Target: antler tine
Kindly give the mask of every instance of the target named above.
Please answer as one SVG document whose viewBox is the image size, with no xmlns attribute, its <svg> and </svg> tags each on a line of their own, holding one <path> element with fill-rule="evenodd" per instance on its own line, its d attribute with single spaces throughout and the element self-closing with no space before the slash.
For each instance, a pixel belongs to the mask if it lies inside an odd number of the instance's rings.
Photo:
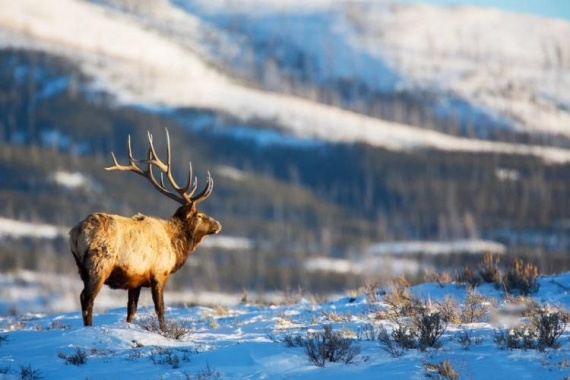
<svg viewBox="0 0 570 380">
<path fill-rule="evenodd" d="M 186 197 L 184 194 L 187 188 L 183 188 L 178 185 L 177 184 L 173 177 L 171 169 L 171 159 L 170 140 L 167 128 L 166 130 L 167 153 L 167 161 L 166 165 L 162 160 L 159 159 L 153 144 L 153 138 L 152 134 L 148 131 L 149 147 L 149 155 L 148 164 L 153 165 L 159 168 L 166 176 L 170 183 L 172 187 L 175 191 L 186 199 Z"/>
<path fill-rule="evenodd" d="M 120 166 L 114 154 L 114 152 L 111 152 L 112 157 L 114 165 L 115 166 Z M 107 168 L 104 169 L 106 170 L 111 170 L 111 167 L 107 167 Z"/>
<path fill-rule="evenodd" d="M 203 201 L 207 199 L 211 194 L 213 190 L 213 180 L 211 176 L 209 170 L 208 173 L 207 186 L 197 195 L 196 196 L 191 198 L 194 203 L 198 203 Z"/>
<path fill-rule="evenodd" d="M 144 172 L 137 166 L 135 162 L 138 161 L 133 158 L 131 146 L 131 142 L 130 135 L 128 135 L 127 152 L 129 163 L 129 165 L 120 165 L 113 152 L 111 152 L 112 157 L 114 165 L 106 168 L 104 169 L 106 170 L 132 171 L 140 175 L 145 176 Z"/>
<path fill-rule="evenodd" d="M 128 135 L 127 146 L 127 152 L 128 158 L 131 163 L 136 161 L 134 158 L 132 153 L 131 138 L 130 134 Z"/>
<path fill-rule="evenodd" d="M 167 166 L 168 170 L 166 174 L 174 189 L 186 199 L 190 202 L 192 194 L 195 192 L 197 185 L 197 179 L 195 179 L 193 188 L 188 194 L 188 191 L 192 183 L 193 173 L 192 167 L 192 163 L 189 161 L 189 175 L 185 186 L 181 188 L 174 182 L 173 177 L 171 171 L 171 153 L 170 138 L 169 133 L 167 128 L 165 128 L 166 135 L 167 149 Z"/>
<path fill-rule="evenodd" d="M 169 133 L 167 128 L 165 128 L 167 148 L 166 153 L 167 158 L 166 159 L 167 163 L 166 164 L 167 172 L 166 170 L 166 175 L 170 182 L 173 188 L 181 195 L 186 199 L 187 197 L 185 193 L 188 189 L 188 185 L 189 179 L 186 186 L 182 188 L 178 186 L 174 180 L 171 169 L 171 153 L 170 138 Z"/>
<path fill-rule="evenodd" d="M 193 171 L 192 164 L 193 163 L 189 162 L 189 174 L 187 182 L 184 188 L 184 194 L 185 192 L 190 199 L 191 199 L 193 195 L 197 188 L 197 178 L 193 178 Z M 192 186 L 191 190 L 190 188 L 191 184 Z"/>
<path fill-rule="evenodd" d="M 157 154 L 156 153 L 153 143 L 153 137 L 149 130 L 148 132 L 147 130 L 148 142 L 149 140 L 148 158 L 147 163 L 157 166 L 160 170 L 165 171 L 167 169 L 163 162 L 159 159 Z"/>
<path fill-rule="evenodd" d="M 148 163 L 147 169 L 145 173 L 145 176 L 159 192 L 170 198 L 183 205 L 188 202 L 186 198 L 182 198 L 173 193 L 168 190 L 164 184 L 163 175 L 161 171 L 160 184 L 156 179 L 152 168 L 152 164 L 150 158 L 149 158 Z M 149 157 L 152 154 L 149 147 Z"/>
<path fill-rule="evenodd" d="M 170 140 L 169 133 L 167 128 L 165 128 L 166 137 L 167 149 L 166 156 L 167 154 L 167 162 L 168 170 L 170 170 L 171 164 L 171 157 Z"/>
</svg>

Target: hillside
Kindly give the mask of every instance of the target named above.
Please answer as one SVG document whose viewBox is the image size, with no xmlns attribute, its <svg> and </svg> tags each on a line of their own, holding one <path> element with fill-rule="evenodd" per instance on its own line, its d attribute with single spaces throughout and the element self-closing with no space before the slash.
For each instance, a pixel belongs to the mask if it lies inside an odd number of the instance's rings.
<svg viewBox="0 0 570 380">
<path fill-rule="evenodd" d="M 258 82 L 263 88 L 313 97 L 325 102 L 382 118 L 470 137 L 505 140 L 516 139 L 526 134 L 529 139 L 567 145 L 570 95 L 564 88 L 567 84 L 570 59 L 570 51 L 564 42 L 570 37 L 570 26 L 567 21 L 507 12 L 492 8 L 469 6 L 443 7 L 387 1 L 247 1 L 239 7 L 233 7 L 229 1 L 192 1 L 178 0 L 173 3 L 203 21 L 215 26 L 223 38 L 207 40 L 210 33 L 202 33 L 206 50 L 232 72 Z M 147 15 L 144 10 L 124 6 L 124 10 Z"/>
<path fill-rule="evenodd" d="M 570 154 L 564 150 L 485 141 L 474 141 L 403 124 L 383 121 L 291 96 L 253 89 L 239 84 L 204 61 L 193 49 L 202 51 L 206 48 L 190 38 L 194 35 L 202 35 L 203 21 L 183 13 L 169 2 L 129 7 L 129 2 L 113 1 L 107 9 L 81 1 L 61 0 L 54 6 L 26 1 L 6 3 L 3 22 L 8 37 L 16 32 L 17 38 L 7 38 L 7 45 L 45 50 L 66 56 L 81 63 L 84 71 L 98 79 L 98 84 L 123 101 L 181 107 L 205 108 L 229 113 L 242 120 L 257 119 L 274 121 L 295 136 L 317 138 L 335 142 L 361 142 L 393 149 L 424 147 L 448 150 L 507 152 L 522 154 L 535 154 L 553 161 L 568 161 Z M 565 95 L 561 95 L 554 115 L 564 115 Z M 277 21 L 267 16 L 279 11 L 279 7 L 271 13 L 271 6 L 260 21 L 265 23 Z M 253 29 L 257 36 L 272 39 L 271 31 Z M 370 72 L 352 67 L 342 67 L 345 72 Z M 556 26 L 565 34 L 570 27 L 562 23 Z M 93 32 L 78 34 L 74 32 L 82 28 Z M 565 52 L 561 52 L 563 61 L 559 65 L 565 65 Z M 553 121 L 558 125 L 564 124 L 564 119 Z M 316 51 L 317 59 L 327 58 Z M 281 27 L 281 33 L 289 33 L 289 29 Z M 324 75 L 320 64 L 315 70 Z M 353 35 L 348 32 L 340 34 L 349 38 Z M 365 77 L 357 79 L 366 83 L 370 81 Z M 516 25 L 526 25 L 523 18 Z M 544 22 L 536 27 L 552 25 Z M 303 49 L 313 50 L 312 44 Z M 552 97 L 548 91 L 544 98 Z M 536 114 L 531 108 L 527 113 Z M 375 89 L 368 97 L 373 98 Z M 223 5 L 215 10 L 225 9 Z M 539 35 L 538 40 L 546 38 Z"/>
<path fill-rule="evenodd" d="M 209 170 L 216 181 L 215 192 L 203 209 L 223 222 L 225 236 L 197 253 L 194 264 L 174 281 L 177 286 L 228 291 L 239 289 L 272 290 L 298 287 L 324 293 L 385 279 L 403 272 L 420 280 L 424 270 L 460 270 L 490 247 L 511 262 L 516 256 L 534 260 L 544 273 L 568 270 L 569 153 L 564 127 L 568 106 L 566 86 L 567 52 L 558 40 L 569 30 L 566 22 L 484 9 L 399 6 L 382 3 L 327 1 L 246 2 L 241 10 L 221 2 L 155 2 L 62 0 L 52 3 L 1 1 L 0 28 L 0 215 L 8 228 L 0 233 L 2 268 L 75 273 L 64 235 L 20 234 L 32 224 L 64 231 L 92 212 L 105 211 L 129 215 L 139 212 L 168 217 L 174 209 L 139 178 L 101 170 L 110 163 L 110 151 L 124 158 L 127 135 L 131 134 L 136 157 L 144 156 L 147 129 L 161 145 L 166 127 L 171 133 L 179 178 L 190 160 L 201 182 Z M 529 45 L 542 47 L 541 53 L 521 51 L 520 31 L 529 24 Z M 442 38 L 429 26 L 449 17 L 458 21 L 442 29 Z M 491 35 L 478 25 L 490 16 L 497 35 Z M 410 22 L 425 12 L 430 17 Z M 509 21 L 497 26 L 499 16 Z M 276 20 L 282 28 L 267 26 Z M 503 76 L 505 62 L 512 66 Z"/>
</svg>

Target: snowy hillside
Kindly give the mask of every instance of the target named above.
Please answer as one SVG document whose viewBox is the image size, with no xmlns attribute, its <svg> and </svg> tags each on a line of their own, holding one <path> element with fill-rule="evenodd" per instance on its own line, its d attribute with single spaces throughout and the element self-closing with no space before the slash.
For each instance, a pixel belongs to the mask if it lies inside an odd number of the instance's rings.
<svg viewBox="0 0 570 380">
<path fill-rule="evenodd" d="M 435 106 L 440 113 L 481 113 L 505 122 L 512 128 L 538 133 L 570 135 L 569 90 L 570 50 L 565 42 L 570 38 L 570 23 L 560 19 L 551 19 L 477 7 L 441 7 L 425 5 L 400 5 L 396 2 L 292 1 L 274 2 L 250 0 L 236 7 L 227 1 L 195 1 L 177 0 L 176 4 L 222 28 L 236 30 L 239 37 L 232 41 L 238 45 L 270 45 L 276 40 L 285 46 L 274 46 L 275 51 L 301 50 L 309 61 L 304 64 L 314 71 L 314 80 L 355 79 L 382 92 L 399 91 L 423 91 L 435 97 Z M 460 108 L 453 100 L 467 101 L 467 107 Z M 259 52 L 262 58 L 272 58 L 267 52 Z"/>
<path fill-rule="evenodd" d="M 153 307 L 141 308 L 134 324 L 124 323 L 126 308 L 114 309 L 94 315 L 95 327 L 82 327 L 80 312 L 51 315 L 31 315 L 0 318 L 0 371 L 3 379 L 139 378 L 144 379 L 347 379 L 387 378 L 392 379 L 449 378 L 562 379 L 569 375 L 570 330 L 561 326 L 549 328 L 557 334 L 553 347 L 537 348 L 538 336 L 532 326 L 533 316 L 521 318 L 520 312 L 533 306 L 503 299 L 501 292 L 489 285 L 479 286 L 476 303 L 468 300 L 465 285 L 425 283 L 409 289 L 410 294 L 431 308 L 450 304 L 449 297 L 455 300 L 458 311 L 472 307 L 483 312 L 478 315 L 462 315 L 458 321 L 444 323 L 433 347 L 401 349 L 391 339 L 392 348 L 377 337 L 381 331 L 391 332 L 407 324 L 408 318 L 398 320 L 391 317 L 393 301 L 379 293 L 340 298 L 328 303 L 307 299 L 270 306 L 245 303 L 213 307 L 172 307 L 167 310 L 168 332 L 160 335 L 152 325 Z M 541 304 L 533 313 L 558 321 L 562 320 L 564 311 L 570 307 L 570 273 L 539 278 L 539 292 L 532 297 Z M 336 347 L 339 351 L 328 351 L 339 360 L 319 362 L 319 351 L 311 351 L 307 342 L 329 349 Z M 431 312 L 432 318 L 440 318 L 439 312 Z M 331 326 L 328 337 L 323 331 Z M 310 352 L 318 366 L 310 360 Z"/>
<path fill-rule="evenodd" d="M 4 11 L 0 15 L 0 45 L 39 49 L 67 57 L 80 63 L 85 71 L 96 79 L 96 85 L 116 94 L 122 102 L 171 107 L 189 106 L 226 112 L 245 120 L 254 119 L 274 121 L 298 138 L 315 138 L 336 142 L 363 142 L 392 149 L 432 148 L 444 150 L 476 152 L 506 152 L 512 154 L 537 155 L 551 162 L 566 162 L 570 160 L 570 151 L 565 149 L 483 141 L 459 137 L 392 122 L 388 122 L 291 96 L 257 90 L 243 86 L 209 64 L 194 51 L 205 51 L 203 37 L 206 32 L 213 32 L 212 38 L 228 38 L 225 34 L 198 17 L 184 12 L 174 4 L 164 1 L 153 3 L 152 7 L 132 6 L 133 11 L 123 12 L 130 7 L 106 7 L 78 0 L 62 0 L 47 2 L 24 0 L 16 2 L 2 0 L 0 5 Z M 338 31 L 351 52 L 362 52 L 372 60 L 362 67 L 345 66 L 341 58 L 332 59 L 339 71 L 329 75 L 347 75 L 346 69 L 364 74 L 377 75 L 378 62 L 368 42 L 369 33 L 380 33 L 354 25 L 350 27 L 367 32 L 360 36 L 349 30 L 348 20 L 340 10 L 347 12 L 353 8 L 342 2 L 333 2 L 336 10 L 332 14 L 335 20 L 339 17 L 344 20 L 340 25 L 345 29 Z M 398 76 L 408 76 L 405 81 L 397 84 L 421 82 L 434 71 L 433 60 L 416 60 L 416 53 L 411 53 L 406 59 L 426 66 L 425 71 L 403 65 Z M 300 1 L 272 6 L 267 4 L 269 13 L 291 9 L 306 12 L 333 4 L 322 0 L 299 8 Z M 546 25 L 551 32 L 560 31 L 563 36 L 570 27 L 563 22 L 553 23 L 532 19 L 539 29 Z M 557 96 L 555 125 L 564 125 L 566 99 L 562 96 Z M 474 75 L 467 69 L 459 68 L 449 77 L 470 77 Z M 527 103 L 520 103 L 525 113 L 537 114 Z M 443 93 L 469 87 L 460 83 L 460 89 L 445 88 L 442 82 Z M 555 95 L 549 89 L 541 98 L 548 99 Z M 564 92 L 560 80 L 551 80 L 547 83 L 555 83 Z M 366 22 L 357 12 L 355 22 Z M 212 6 L 223 9 L 223 3 L 214 2 Z M 533 93 L 543 94 L 542 88 L 532 89 Z M 406 50 L 404 46 L 393 50 L 399 53 Z M 112 2 L 112 4 L 129 5 L 129 2 Z M 473 87 L 464 91 L 479 91 L 479 87 Z M 433 11 L 439 17 L 448 17 L 439 13 L 444 11 Z M 488 108 L 488 101 L 484 100 L 481 105 Z M 529 20 L 523 19 L 517 25 L 524 24 Z M 390 46 L 390 39 L 381 43 Z M 401 60 L 396 53 L 393 60 Z M 396 84 L 390 79 L 388 86 Z M 566 53 L 561 51 L 563 60 Z M 252 31 L 256 31 L 254 22 Z"/>
</svg>

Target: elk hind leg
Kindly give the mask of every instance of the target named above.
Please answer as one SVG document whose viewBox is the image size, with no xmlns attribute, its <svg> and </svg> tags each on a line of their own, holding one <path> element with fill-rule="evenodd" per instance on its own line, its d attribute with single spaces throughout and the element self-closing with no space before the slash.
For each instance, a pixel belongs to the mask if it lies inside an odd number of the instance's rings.
<svg viewBox="0 0 570 380">
<path fill-rule="evenodd" d="M 84 283 L 84 288 L 80 296 L 84 326 L 92 326 L 92 317 L 93 311 L 94 301 L 96 297 L 100 291 L 105 281 L 101 279 L 90 280 L 92 279 L 87 279 Z"/>
<path fill-rule="evenodd" d="M 128 310 L 127 319 L 126 321 L 130 323 L 133 319 L 136 313 L 137 309 L 138 302 L 141 290 L 141 286 L 136 288 L 128 290 L 128 306 L 127 304 Z"/>
</svg>

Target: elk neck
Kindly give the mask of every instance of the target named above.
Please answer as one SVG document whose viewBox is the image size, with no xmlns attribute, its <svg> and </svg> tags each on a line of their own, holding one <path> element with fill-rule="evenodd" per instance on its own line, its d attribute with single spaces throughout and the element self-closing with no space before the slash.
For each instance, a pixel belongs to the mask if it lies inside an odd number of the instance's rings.
<svg viewBox="0 0 570 380">
<path fill-rule="evenodd" d="M 188 220 L 182 219 L 176 215 L 173 215 L 168 221 L 169 231 L 171 238 L 171 242 L 176 254 L 176 265 L 173 271 L 174 272 L 180 268 L 187 260 L 189 256 L 197 247 L 202 238 L 203 237 L 193 236 L 196 234 L 191 232 L 195 230 L 193 224 L 197 223 L 194 219 Z"/>
</svg>

